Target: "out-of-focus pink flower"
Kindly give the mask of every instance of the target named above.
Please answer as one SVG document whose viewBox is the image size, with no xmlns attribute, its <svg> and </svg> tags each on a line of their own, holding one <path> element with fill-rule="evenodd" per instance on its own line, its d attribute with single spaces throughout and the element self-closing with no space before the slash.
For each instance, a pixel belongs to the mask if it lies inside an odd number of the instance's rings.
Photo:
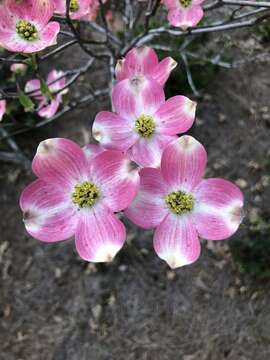
<svg viewBox="0 0 270 360">
<path fill-rule="evenodd" d="M 163 0 L 164 3 L 168 10 L 168 20 L 173 26 L 180 27 L 184 29 L 197 25 L 204 15 L 203 10 L 201 5 L 205 0 Z"/>
<path fill-rule="evenodd" d="M 66 83 L 66 79 L 65 78 L 62 71 L 52 70 L 49 74 L 47 80 L 47 84 L 50 91 L 53 96 L 53 99 L 49 101 L 41 92 L 41 85 L 39 79 L 33 79 L 27 82 L 25 88 L 25 92 L 39 101 L 38 114 L 42 117 L 49 118 L 53 116 L 57 111 L 59 107 L 62 102 L 63 95 L 67 93 L 69 89 L 60 90 L 65 87 Z"/>
<path fill-rule="evenodd" d="M 23 74 L 25 73 L 27 69 L 27 65 L 22 63 L 13 63 L 10 67 L 10 71 L 14 73 Z"/>
<path fill-rule="evenodd" d="M 6 100 L 0 100 L 0 120 L 1 122 L 6 111 Z"/>
<path fill-rule="evenodd" d="M 25 0 L 21 1 L 11 0 L 3 0 L 0 4 L 0 46 L 10 51 L 24 53 L 32 53 L 40 51 L 51 45 L 56 44 L 56 40 L 60 29 L 58 22 L 49 22 L 53 14 L 53 4 L 51 0 Z"/>
<path fill-rule="evenodd" d="M 156 167 L 160 166 L 161 155 L 163 150 L 167 144 L 175 139 L 177 134 L 186 132 L 192 125 L 194 121 L 196 108 L 196 103 L 183 96 L 175 96 L 165 101 L 165 95 L 162 86 L 152 79 L 150 80 L 142 75 L 131 79 L 122 80 L 114 87 L 112 95 L 112 102 L 116 113 L 104 111 L 97 114 L 93 126 L 93 136 L 104 148 L 127 151 L 131 159 L 141 166 Z"/>
<path fill-rule="evenodd" d="M 140 171 L 141 182 L 139 192 L 129 208 L 125 212 L 128 218 L 136 224 L 144 228 L 156 228 L 154 235 L 154 248 L 159 257 L 165 260 L 172 269 L 195 262 L 200 255 L 200 246 L 199 237 L 210 240 L 222 240 L 229 237 L 236 232 L 242 219 L 243 196 L 239 188 L 230 182 L 219 178 L 202 179 L 206 167 L 207 155 L 203 146 L 191 136 L 185 135 L 168 145 L 163 154 L 160 169 L 145 168 Z"/>
<path fill-rule="evenodd" d="M 71 19 L 79 19 L 83 17 L 87 14 L 89 13 L 89 7 L 93 0 L 71 0 L 70 3 L 70 7 L 69 11 Z M 66 0 L 54 0 L 55 12 L 65 16 L 66 13 Z"/>
<path fill-rule="evenodd" d="M 46 140 L 40 143 L 32 164 L 32 168 L 38 179 L 31 183 L 23 192 L 20 198 L 20 205 L 24 215 L 24 221 L 27 232 L 38 240 L 51 243 L 67 239 L 75 235 L 76 248 L 80 256 L 87 261 L 100 262 L 111 261 L 125 242 L 126 234 L 125 228 L 114 213 L 125 209 L 131 202 L 136 194 L 139 183 L 139 176 L 138 171 L 133 165 L 122 153 L 115 151 L 104 151 L 90 160 L 86 158 L 84 151 L 75 143 L 66 139 L 57 138 Z"/>
<path fill-rule="evenodd" d="M 131 79 L 136 76 L 141 75 L 151 78 L 157 81 L 160 85 L 164 86 L 171 73 L 172 70 L 177 66 L 177 62 L 173 58 L 169 57 L 165 58 L 160 62 L 158 60 L 157 54 L 152 48 L 148 47 L 140 47 L 138 48 L 134 48 L 128 52 L 125 58 L 121 59 L 117 62 L 116 69 L 116 79 L 120 81 L 128 78 Z"/>
</svg>

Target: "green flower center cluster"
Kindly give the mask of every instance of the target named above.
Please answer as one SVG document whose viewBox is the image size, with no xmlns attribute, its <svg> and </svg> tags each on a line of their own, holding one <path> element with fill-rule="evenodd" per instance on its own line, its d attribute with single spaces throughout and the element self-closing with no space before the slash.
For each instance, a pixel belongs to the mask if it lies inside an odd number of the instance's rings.
<svg viewBox="0 0 270 360">
<path fill-rule="evenodd" d="M 72 194 L 72 202 L 80 208 L 84 208 L 91 207 L 96 203 L 100 196 L 100 193 L 97 187 L 92 183 L 86 181 L 84 182 L 76 185 L 75 188 L 74 192 Z"/>
<path fill-rule="evenodd" d="M 181 215 L 188 212 L 192 211 L 192 210 L 194 206 L 194 201 L 193 196 L 187 193 L 181 191 L 177 191 L 171 193 L 166 196 L 165 201 L 169 208 L 174 214 Z"/>
<path fill-rule="evenodd" d="M 17 22 L 16 26 L 16 30 L 19 36 L 25 40 L 30 41 L 32 41 L 37 40 L 38 36 L 38 31 L 37 33 L 36 27 L 29 22 L 24 20 L 21 20 Z"/>
<path fill-rule="evenodd" d="M 180 5 L 181 5 L 186 8 L 191 4 L 192 0 L 179 0 Z"/>
<path fill-rule="evenodd" d="M 70 12 L 75 12 L 79 10 L 79 5 L 78 0 L 71 0 L 70 3 L 70 7 L 69 5 Z"/>
<path fill-rule="evenodd" d="M 155 126 L 156 127 L 153 119 L 151 116 L 145 115 L 143 114 L 136 119 L 135 126 L 136 130 L 139 134 L 140 135 L 145 138 L 150 138 L 153 134 L 155 130 Z"/>
</svg>

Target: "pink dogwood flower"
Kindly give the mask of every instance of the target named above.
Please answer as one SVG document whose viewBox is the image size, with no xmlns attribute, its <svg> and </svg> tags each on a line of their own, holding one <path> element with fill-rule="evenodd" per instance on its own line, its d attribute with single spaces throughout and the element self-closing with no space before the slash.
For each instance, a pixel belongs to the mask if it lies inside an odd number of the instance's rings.
<svg viewBox="0 0 270 360">
<path fill-rule="evenodd" d="M 162 151 L 171 141 L 175 140 L 177 134 L 186 132 L 192 126 L 195 117 L 196 103 L 183 96 L 175 96 L 165 101 L 165 95 L 162 86 L 155 81 L 141 75 L 132 79 L 121 80 L 114 88 L 112 95 L 112 102 L 115 109 L 116 113 L 105 111 L 98 113 L 93 124 L 93 136 L 104 147 L 110 149 L 115 149 L 123 151 L 128 151 L 128 156 L 138 164 L 143 167 L 158 167 L 160 163 Z"/>
<path fill-rule="evenodd" d="M 39 79 L 33 79 L 27 82 L 25 88 L 25 92 L 28 93 L 39 102 L 38 111 L 39 116 L 49 118 L 56 114 L 59 107 L 62 102 L 63 95 L 67 93 L 68 89 L 63 89 L 66 84 L 66 80 L 64 76 L 62 71 L 53 70 L 48 74 L 47 83 L 48 87 L 53 97 L 53 99 L 49 101 L 41 92 L 41 85 Z"/>
<path fill-rule="evenodd" d="M 49 22 L 53 14 L 53 4 L 51 0 L 25 0 L 21 1 L 11 0 L 3 0 L 0 4 L 0 46 L 12 52 L 27 53 L 32 53 L 40 51 L 51 45 L 56 44 L 56 39 L 60 29 L 58 22 Z"/>
<path fill-rule="evenodd" d="M 180 27 L 185 30 L 190 27 L 197 25 L 200 21 L 204 15 L 203 10 L 201 5 L 205 0 L 163 0 L 164 3 L 168 10 L 168 19 L 171 24 L 176 27 Z"/>
<path fill-rule="evenodd" d="M 111 261 L 123 245 L 126 238 L 126 231 L 124 226 L 114 213 L 125 209 L 131 202 L 136 194 L 139 183 L 139 176 L 138 171 L 131 162 L 122 153 L 115 151 L 104 151 L 97 155 L 87 158 L 84 151 L 75 143 L 69 140 L 61 138 L 54 138 L 41 142 L 32 163 L 32 168 L 38 179 L 31 183 L 22 193 L 20 199 L 20 206 L 23 212 L 24 222 L 26 229 L 30 235 L 41 241 L 50 243 L 68 239 L 74 235 L 76 248 L 81 258 L 88 261 L 99 262 Z"/>
<path fill-rule="evenodd" d="M 93 0 L 71 0 L 70 3 L 69 13 L 71 19 L 79 19 L 83 17 L 87 14 L 89 13 L 89 9 L 90 5 Z M 66 0 L 54 0 L 55 12 L 65 16 L 66 13 Z"/>
<path fill-rule="evenodd" d="M 3 117 L 6 112 L 6 100 L 0 100 L 0 121 L 2 121 Z"/>
<path fill-rule="evenodd" d="M 177 66 L 177 62 L 173 58 L 169 57 L 164 58 L 160 63 L 156 53 L 152 48 L 148 47 L 137 47 L 139 48 L 134 48 L 128 52 L 125 58 L 118 60 L 116 67 L 116 79 L 120 81 L 128 78 L 131 79 L 136 76 L 143 75 L 149 78 L 152 78 L 157 81 L 160 85 L 164 86 L 170 75 L 173 69 Z"/>
<path fill-rule="evenodd" d="M 242 219 L 243 196 L 239 188 L 230 182 L 219 178 L 202 179 L 206 167 L 207 155 L 203 146 L 191 136 L 184 135 L 170 144 L 163 152 L 160 169 L 145 168 L 140 171 L 141 183 L 137 196 L 125 212 L 128 218 L 136 224 L 146 229 L 155 228 L 154 237 L 154 248 L 159 257 L 165 260 L 172 269 L 195 262 L 200 257 L 200 246 L 199 237 L 210 240 L 222 240 L 229 237 L 236 232 Z"/>
</svg>

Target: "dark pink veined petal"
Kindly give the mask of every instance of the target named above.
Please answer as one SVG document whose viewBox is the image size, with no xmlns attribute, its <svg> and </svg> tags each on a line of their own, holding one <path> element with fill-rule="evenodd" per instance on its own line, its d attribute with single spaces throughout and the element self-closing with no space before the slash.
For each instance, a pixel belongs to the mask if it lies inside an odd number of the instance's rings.
<svg viewBox="0 0 270 360">
<path fill-rule="evenodd" d="M 110 211 L 105 206 L 96 206 L 91 209 L 85 209 L 80 212 L 79 220 L 75 236 L 76 248 L 81 258 L 87 261 L 98 262 L 108 262 L 112 261 L 116 254 L 123 246 L 126 238 L 126 231 L 124 226 L 120 220 Z"/>
<path fill-rule="evenodd" d="M 192 215 L 194 220 L 195 225 L 200 236 L 203 238 L 211 240 L 221 240 L 229 237 L 236 232 L 243 218 L 243 194 L 237 186 L 230 182 L 222 179 L 214 178 L 212 179 L 202 180 L 194 190 L 194 194 L 196 201 L 196 205 Z"/>
<path fill-rule="evenodd" d="M 95 157 L 91 162 L 89 171 L 90 173 L 90 177 L 96 185 L 101 187 L 102 200 L 107 207 L 113 211 L 117 212 L 127 208 L 134 198 L 138 190 L 139 182 L 139 175 L 137 166 L 122 153 L 118 151 L 107 150 Z"/>
<path fill-rule="evenodd" d="M 163 59 L 159 64 L 154 67 L 150 74 L 150 76 L 154 79 L 162 86 L 164 86 L 170 75 L 173 69 L 177 66 L 177 62 L 172 58 L 170 57 L 166 57 L 168 58 Z"/>
<path fill-rule="evenodd" d="M 158 65 L 158 58 L 155 52 L 152 48 L 148 47 L 138 47 L 131 50 L 130 50 L 126 56 L 126 57 L 125 61 L 123 65 L 125 70 L 126 75 L 130 78 L 141 74 L 146 75 L 150 75 L 151 72 L 154 67 Z"/>
<path fill-rule="evenodd" d="M 45 181 L 67 189 L 67 191 L 72 189 L 77 183 L 87 179 L 87 165 L 86 158 L 81 148 L 75 143 L 67 139 L 59 138 L 43 140 L 39 145 L 35 156 L 32 163 L 32 169 L 37 176 Z"/>
<path fill-rule="evenodd" d="M 88 163 L 89 163 L 98 155 L 105 151 L 105 149 L 99 144 L 86 144 L 82 149 L 86 157 Z"/>
<path fill-rule="evenodd" d="M 76 210 L 71 201 L 70 194 L 55 186 L 38 179 L 28 185 L 22 193 L 20 199 L 20 206 L 24 214 L 24 222 L 27 232 L 38 240 L 46 242 L 54 242 L 67 239 L 74 235 L 77 223 Z"/>
<path fill-rule="evenodd" d="M 143 228 L 149 229 L 157 227 L 161 223 L 168 213 L 164 198 L 167 193 L 166 185 L 165 185 L 159 169 L 145 168 L 140 171 L 140 185 L 139 190 L 137 195 L 129 207 L 125 211 L 126 216 L 135 224 Z"/>
<path fill-rule="evenodd" d="M 205 171 L 207 160 L 207 154 L 205 149 L 202 144 L 192 137 L 185 134 L 173 142 L 166 147 L 163 153 L 161 161 L 161 171 L 165 180 L 174 190 L 181 189 L 188 191 L 191 191 L 200 181 Z"/>
<path fill-rule="evenodd" d="M 35 24 L 40 30 L 52 17 L 54 8 L 53 1 L 49 0 L 23 0 L 23 2 L 14 0 L 6 0 L 7 6 L 9 10 L 13 15 L 21 20 L 26 20 Z"/>
<path fill-rule="evenodd" d="M 154 248 L 158 256 L 162 259 L 166 261 L 169 266 L 173 269 L 193 263 L 199 258 L 201 248 L 197 233 L 190 216 L 180 216 L 169 214 L 161 224 L 156 228 L 154 235 Z"/>
<path fill-rule="evenodd" d="M 113 90 L 112 95 L 112 102 L 116 112 L 121 116 L 125 118 L 129 118 L 134 121 L 138 116 L 142 114 L 151 115 L 165 102 L 165 95 L 162 86 L 152 79 L 147 78 L 142 75 L 129 79 L 123 80 L 116 84 Z"/>
<path fill-rule="evenodd" d="M 135 143 L 138 137 L 134 130 L 134 121 L 130 121 L 130 119 L 122 117 L 111 112 L 103 111 L 98 113 L 94 121 L 92 130 L 93 136 L 103 146 L 109 149 L 126 150 Z"/>
<path fill-rule="evenodd" d="M 155 168 L 160 167 L 161 159 L 163 151 L 169 143 L 177 139 L 177 136 L 171 136 L 160 134 L 156 134 L 153 138 L 147 139 L 140 137 L 136 143 L 128 150 L 128 154 L 130 158 L 142 167 L 153 167 Z"/>
<path fill-rule="evenodd" d="M 0 3 L 0 28 L 2 33 L 2 31 L 7 32 L 5 31 L 10 32 L 16 25 L 17 18 L 13 15 L 15 14 L 10 13 L 5 5 L 5 3 Z"/>
<path fill-rule="evenodd" d="M 174 96 L 166 101 L 158 110 L 154 117 L 157 121 L 159 125 L 159 131 L 163 134 L 170 135 L 174 135 L 185 132 L 191 128 L 195 119 L 196 103 L 184 96 Z"/>
</svg>

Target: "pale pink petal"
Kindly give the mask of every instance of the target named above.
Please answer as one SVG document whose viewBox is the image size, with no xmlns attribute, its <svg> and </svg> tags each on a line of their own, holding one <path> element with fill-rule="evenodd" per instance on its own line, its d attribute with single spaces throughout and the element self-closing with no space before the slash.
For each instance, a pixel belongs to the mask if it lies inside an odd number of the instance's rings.
<svg viewBox="0 0 270 360">
<path fill-rule="evenodd" d="M 73 12 L 71 11 L 70 10 L 70 15 L 71 19 L 79 19 L 85 16 L 89 11 L 89 7 L 92 0 L 78 0 L 79 9 L 78 10 Z M 55 12 L 61 14 L 61 15 L 65 15 L 66 13 L 66 0 L 53 0 L 55 7 Z"/>
<path fill-rule="evenodd" d="M 49 105 L 43 106 L 38 110 L 38 115 L 41 117 L 47 118 L 51 118 L 54 114 L 55 115 L 59 107 L 60 103 L 58 99 L 58 98 L 54 99 L 48 104 Z"/>
<path fill-rule="evenodd" d="M 88 163 L 89 163 L 98 155 L 105 151 L 105 150 L 101 145 L 97 144 L 86 144 L 82 149 L 86 157 Z"/>
<path fill-rule="evenodd" d="M 0 100 L 0 121 L 1 121 L 6 111 L 6 100 Z"/>
<path fill-rule="evenodd" d="M 126 157 L 123 153 L 116 151 L 108 150 L 95 157 L 90 164 L 90 176 L 92 180 L 96 185 L 101 187 L 102 199 L 105 205 L 113 211 L 116 212 L 127 208 L 134 198 L 138 190 L 139 182 L 138 167 Z"/>
<path fill-rule="evenodd" d="M 161 158 L 163 151 L 169 143 L 177 139 L 177 136 L 171 136 L 160 134 L 156 134 L 153 138 L 147 139 L 140 137 L 136 143 L 127 151 L 131 159 L 139 165 L 143 167 L 155 167 L 153 168 L 159 167 L 161 162 Z"/>
<path fill-rule="evenodd" d="M 10 12 L 16 17 L 22 20 L 26 20 L 30 22 L 39 24 L 39 28 L 43 25 L 47 24 L 53 15 L 54 6 L 52 0 L 25 0 L 21 1 L 13 0 L 6 0 L 7 6 Z"/>
<path fill-rule="evenodd" d="M 27 93 L 31 93 L 30 96 L 33 96 L 40 100 L 43 100 L 44 98 L 44 97 L 41 93 L 40 87 L 41 87 L 39 79 L 34 79 L 27 81 L 27 82 L 25 86 L 25 92 Z"/>
<path fill-rule="evenodd" d="M 158 110 L 155 115 L 155 119 L 159 125 L 159 130 L 162 134 L 169 135 L 174 135 L 179 133 L 183 133 L 190 129 L 195 119 L 196 103 L 184 96 L 174 96 L 166 101 Z"/>
<path fill-rule="evenodd" d="M 70 140 L 61 138 L 53 138 L 42 141 L 39 145 L 35 156 L 32 163 L 32 169 L 37 176 L 46 181 L 61 187 L 66 187 L 67 191 L 72 191 L 74 186 L 78 183 L 87 180 L 86 158 L 81 148 L 77 144 Z"/>
<path fill-rule="evenodd" d="M 123 246 L 126 238 L 126 231 L 124 226 L 113 213 L 102 206 L 97 206 L 92 209 L 83 209 L 80 213 L 79 220 L 75 236 L 75 240 L 76 248 L 81 258 L 87 261 L 98 262 L 108 262 L 112 261 L 116 254 Z"/>
<path fill-rule="evenodd" d="M 207 160 L 207 154 L 202 144 L 201 144 L 191 136 L 185 135 L 168 145 L 163 153 L 161 163 L 161 171 L 165 180 L 173 189 L 177 190 L 182 189 L 190 192 L 200 181 L 204 173 Z"/>
<path fill-rule="evenodd" d="M 148 115 L 152 115 L 165 101 L 165 96 L 163 88 L 154 80 L 149 79 L 141 75 L 131 79 L 127 79 L 119 82 L 114 88 L 112 94 L 112 99 L 113 105 L 115 109 L 118 114 L 125 118 L 130 118 L 134 120 L 140 115 L 144 113 Z"/>
<path fill-rule="evenodd" d="M 221 240 L 229 237 L 236 232 L 242 220 L 243 216 L 242 210 L 243 206 L 243 196 L 239 188 L 231 182 L 221 179 L 213 179 L 202 180 L 194 190 L 194 194 L 196 201 L 194 211 L 192 215 L 193 216 L 195 225 L 200 236 L 206 239 L 213 240 Z"/>
<path fill-rule="evenodd" d="M 26 229 L 32 236 L 39 240 L 47 242 L 53 242 L 67 239 L 74 235 L 77 223 L 76 209 L 72 204 L 69 194 L 64 192 L 59 188 L 47 183 L 42 180 L 36 180 L 28 186 L 26 188 L 22 193 L 20 199 L 20 206 L 24 214 L 24 221 Z"/>
<path fill-rule="evenodd" d="M 164 5 L 170 10 L 171 9 L 178 9 L 180 6 L 179 0 L 163 0 Z"/>
<path fill-rule="evenodd" d="M 177 62 L 172 58 L 170 57 L 166 57 L 168 58 L 163 59 L 158 65 L 154 67 L 150 74 L 151 74 L 151 78 L 152 77 L 162 86 L 164 86 L 170 75 L 173 69 L 177 66 Z"/>
<path fill-rule="evenodd" d="M 51 92 L 57 92 L 61 90 L 66 84 L 65 76 L 64 78 L 63 75 L 63 71 L 52 70 L 48 75 L 47 82 L 48 85 Z M 57 80 L 58 79 L 60 80 Z"/>
<path fill-rule="evenodd" d="M 202 18 L 204 13 L 203 13 L 202 7 L 197 5 L 186 8 L 181 8 L 170 10 L 168 14 L 168 19 L 170 23 L 174 26 L 183 28 L 184 29 L 197 25 Z"/>
<path fill-rule="evenodd" d="M 159 257 L 167 262 L 168 265 L 173 269 L 193 263 L 200 257 L 200 244 L 196 230 L 189 216 L 180 216 L 169 214 L 163 222 L 156 228 L 154 235 L 154 248 Z"/>
<path fill-rule="evenodd" d="M 167 193 L 167 189 L 159 169 L 145 168 L 140 171 L 140 184 L 139 191 L 137 195 L 129 207 L 125 211 L 126 216 L 135 224 L 143 228 L 149 229 L 157 227 L 161 223 L 168 213 L 168 209 L 167 208 L 164 199 Z"/>
<path fill-rule="evenodd" d="M 95 139 L 103 146 L 109 149 L 126 150 L 132 146 L 136 142 L 138 135 L 134 130 L 134 121 L 130 121 L 130 119 L 119 116 L 111 112 L 103 111 L 98 113 L 93 124 L 92 132 Z"/>
</svg>

